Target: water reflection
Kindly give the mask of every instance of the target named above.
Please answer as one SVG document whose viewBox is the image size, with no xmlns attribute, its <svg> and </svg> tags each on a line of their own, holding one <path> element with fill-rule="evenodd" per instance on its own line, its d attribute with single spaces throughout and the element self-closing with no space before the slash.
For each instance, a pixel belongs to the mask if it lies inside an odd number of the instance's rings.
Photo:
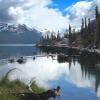
<svg viewBox="0 0 100 100">
<path fill-rule="evenodd" d="M 80 56 L 67 56 L 62 58 L 62 55 L 52 55 L 54 56 L 49 55 L 47 56 L 42 56 L 40 57 L 38 56 L 33 59 L 35 57 L 26 57 L 26 62 L 21 64 L 20 64 L 16 61 L 12 63 L 11 63 L 6 59 L 4 62 L 0 61 L 0 78 L 2 79 L 10 69 L 15 69 L 8 74 L 8 78 L 11 80 L 15 80 L 18 79 L 21 81 L 26 83 L 27 85 L 30 81 L 30 80 L 34 78 L 39 86 L 45 87 L 46 88 L 50 87 L 54 85 L 61 85 L 62 87 L 62 93 L 63 97 L 62 97 L 57 99 L 58 100 L 64 100 L 66 99 L 62 98 L 70 95 L 69 100 L 84 100 L 85 97 L 90 98 L 87 100 L 98 100 L 100 99 L 96 97 L 96 93 L 99 98 L 100 96 L 100 71 L 97 70 L 95 66 L 99 61 L 100 60 L 94 60 L 94 58 L 90 56 L 91 57 L 84 56 L 86 57 Z M 72 94 L 76 97 L 74 98 L 71 97 Z M 87 58 L 88 60 L 88 61 L 86 60 Z M 67 96 L 66 94 L 67 92 Z M 96 57 L 97 59 L 97 56 Z"/>
<path fill-rule="evenodd" d="M 10 73 L 9 78 L 9 79 L 13 80 L 18 79 L 20 79 L 27 83 L 34 77 L 38 84 L 42 86 L 46 86 L 47 88 L 48 84 L 48 80 L 53 80 L 58 79 L 61 74 L 66 73 L 66 66 L 68 65 L 67 63 L 63 64 L 60 64 L 56 61 L 58 60 L 52 60 L 52 58 L 50 57 L 46 58 L 48 57 L 37 57 L 36 60 L 31 59 L 33 58 L 28 58 L 26 63 L 20 64 L 16 62 L 12 63 L 8 63 L 0 66 L 3 66 L 0 68 L 0 72 L 3 72 L 4 69 L 8 70 L 6 72 L 11 69 L 14 68 L 19 69 L 22 71 L 16 70 L 14 70 L 14 71 Z M 3 73 L 2 75 L 4 76 Z"/>
</svg>

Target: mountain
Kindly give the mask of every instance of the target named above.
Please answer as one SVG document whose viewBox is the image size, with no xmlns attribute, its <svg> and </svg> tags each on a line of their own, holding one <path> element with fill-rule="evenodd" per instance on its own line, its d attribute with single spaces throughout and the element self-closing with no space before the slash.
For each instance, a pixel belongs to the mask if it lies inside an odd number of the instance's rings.
<svg viewBox="0 0 100 100">
<path fill-rule="evenodd" d="M 2 23 L 0 23 L 0 44 L 8 44 L 19 43 L 28 44 L 32 44 L 38 42 L 39 42 L 40 39 L 42 34 L 40 33 L 42 32 L 37 31 L 39 30 L 33 29 L 32 29 L 28 27 L 24 24 L 23 25 L 19 24 L 17 25 L 13 25 Z"/>
</svg>

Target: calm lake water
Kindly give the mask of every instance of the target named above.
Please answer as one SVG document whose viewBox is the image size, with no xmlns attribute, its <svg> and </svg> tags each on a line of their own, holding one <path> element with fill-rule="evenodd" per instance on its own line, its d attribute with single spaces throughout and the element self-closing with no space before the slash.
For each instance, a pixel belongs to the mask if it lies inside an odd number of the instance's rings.
<svg viewBox="0 0 100 100">
<path fill-rule="evenodd" d="M 57 52 L 50 52 L 47 50 L 49 52 L 45 52 L 45 49 L 44 51 L 34 47 L 31 45 L 22 46 L 16 45 L 18 46 L 9 45 L 2 46 L 1 44 L 0 49 L 0 79 L 2 79 L 6 74 L 6 73 L 12 69 L 15 69 L 8 74 L 8 79 L 10 80 L 14 80 L 18 79 L 21 81 L 27 83 L 25 84 L 29 84 L 30 80 L 34 79 L 38 85 L 47 89 L 55 87 L 58 85 L 62 86 L 61 87 L 61 93 L 60 97 L 58 97 L 54 100 L 100 100 L 100 67 L 97 67 L 97 66 L 100 62 L 99 57 L 94 55 L 75 55 L 71 55 L 66 58 L 61 58 Z M 23 56 L 25 61 L 24 63 L 20 64 L 17 62 L 15 61 L 21 56 Z M 8 60 L 12 58 L 14 58 L 15 62 L 11 63 Z M 53 55 L 51 54 L 48 55 L 47 53 L 53 53 Z M 33 59 L 33 56 L 35 56 L 35 59 Z M 65 55 L 68 55 L 68 53 L 66 50 L 67 54 Z"/>
</svg>

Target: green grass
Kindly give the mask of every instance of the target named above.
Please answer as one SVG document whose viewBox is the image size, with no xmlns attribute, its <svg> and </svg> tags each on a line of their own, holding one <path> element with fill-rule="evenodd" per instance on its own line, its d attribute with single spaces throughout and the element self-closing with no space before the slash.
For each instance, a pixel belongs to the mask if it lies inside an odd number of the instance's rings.
<svg viewBox="0 0 100 100">
<path fill-rule="evenodd" d="M 0 81 L 0 100 L 19 100 L 21 99 L 16 96 L 13 95 L 15 94 L 23 91 L 24 92 L 29 92 L 29 90 L 27 89 L 25 84 L 20 82 L 21 81 L 15 80 L 17 81 L 10 81 L 8 79 Z M 44 90 L 44 89 L 37 86 L 35 82 L 33 82 L 31 86 L 31 87 L 33 91 L 33 92 L 38 93 L 45 91 Z"/>
<path fill-rule="evenodd" d="M 10 96 L 6 94 L 4 95 L 0 95 L 0 100 L 20 100 L 20 98 L 14 96 Z"/>
<path fill-rule="evenodd" d="M 45 91 L 45 89 L 41 87 L 38 87 L 35 82 L 36 81 L 34 81 L 31 86 L 32 90 L 36 93 L 40 93 L 44 91 Z"/>
</svg>

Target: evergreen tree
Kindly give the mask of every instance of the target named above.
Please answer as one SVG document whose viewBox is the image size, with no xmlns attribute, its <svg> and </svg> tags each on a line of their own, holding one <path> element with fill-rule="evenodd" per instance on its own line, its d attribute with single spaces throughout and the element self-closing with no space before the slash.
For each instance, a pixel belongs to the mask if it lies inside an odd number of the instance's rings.
<svg viewBox="0 0 100 100">
<path fill-rule="evenodd" d="M 97 5 L 95 9 L 96 22 L 96 27 L 94 40 L 95 41 L 95 45 L 98 47 L 100 47 L 100 16 Z"/>
<path fill-rule="evenodd" d="M 95 9 L 95 14 L 97 20 L 99 14 L 98 7 L 97 5 Z"/>
<path fill-rule="evenodd" d="M 49 41 L 49 35 L 48 33 L 46 37 L 47 41 Z"/>
<path fill-rule="evenodd" d="M 51 40 L 56 40 L 56 37 L 54 32 L 52 32 L 51 35 Z"/>
<path fill-rule="evenodd" d="M 64 38 L 68 38 L 68 33 L 66 29 L 66 32 L 64 34 Z"/>
<path fill-rule="evenodd" d="M 82 17 L 82 21 L 81 30 L 85 29 L 84 28 L 84 19 Z"/>
<path fill-rule="evenodd" d="M 100 14 L 97 19 L 96 26 L 96 38 L 95 39 L 97 47 L 100 47 Z"/>
<path fill-rule="evenodd" d="M 85 47 L 89 45 L 89 40 L 90 42 L 89 38 L 90 36 L 89 35 L 87 23 L 87 18 L 85 16 L 84 20 L 82 17 L 82 19 L 81 32 L 80 38 L 81 36 L 81 42 L 83 45 Z"/>
<path fill-rule="evenodd" d="M 89 17 L 88 20 L 88 29 L 87 27 L 88 35 L 88 39 L 89 43 L 93 45 L 94 43 L 94 31 L 93 33 L 94 28 L 93 30 L 91 26 L 91 21 Z"/>
<path fill-rule="evenodd" d="M 84 19 L 82 18 L 81 28 L 80 37 L 82 38 L 84 31 Z"/>
<path fill-rule="evenodd" d="M 70 24 L 69 27 L 69 37 L 68 35 L 69 42 L 69 46 L 71 46 L 72 42 L 72 30 Z"/>
<path fill-rule="evenodd" d="M 70 24 L 69 26 L 69 37 L 71 37 L 72 33 Z"/>
<path fill-rule="evenodd" d="M 60 39 L 60 34 L 58 30 L 57 37 L 57 41 L 60 41 L 61 37 Z"/>
<path fill-rule="evenodd" d="M 91 22 L 90 18 L 88 18 L 88 19 L 88 33 L 91 34 L 91 24 L 90 26 Z"/>
<path fill-rule="evenodd" d="M 87 29 L 87 20 L 85 16 L 85 29 Z"/>
</svg>

